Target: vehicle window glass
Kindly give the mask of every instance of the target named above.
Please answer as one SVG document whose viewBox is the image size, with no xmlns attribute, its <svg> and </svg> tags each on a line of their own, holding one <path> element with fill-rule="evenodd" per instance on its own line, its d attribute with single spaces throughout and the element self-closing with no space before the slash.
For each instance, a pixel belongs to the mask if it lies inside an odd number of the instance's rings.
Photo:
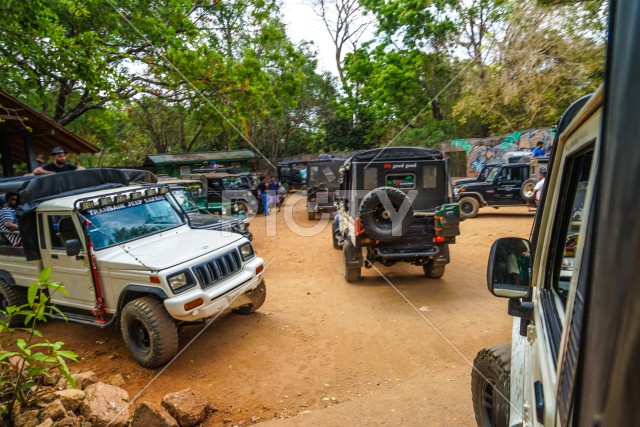
<svg viewBox="0 0 640 427">
<path fill-rule="evenodd" d="M 48 227 L 50 235 L 51 247 L 53 249 L 65 249 L 65 241 L 72 239 L 80 239 L 70 216 L 66 215 L 50 215 L 47 220 L 49 225 Z"/>
<path fill-rule="evenodd" d="M 501 171 L 501 168 L 495 168 L 491 170 L 486 179 L 486 182 L 492 182 L 495 178 L 497 174 Z"/>
<path fill-rule="evenodd" d="M 423 166 L 422 171 L 423 179 L 422 188 L 436 188 L 437 184 L 437 168 L 434 166 Z"/>
<path fill-rule="evenodd" d="M 364 190 L 371 190 L 378 187 L 378 172 L 377 168 L 373 167 L 366 167 L 364 173 Z"/>
<path fill-rule="evenodd" d="M 308 177 L 311 182 L 314 182 L 318 180 L 318 169 L 320 169 L 316 166 L 311 166 L 309 169 L 309 175 Z"/>
<path fill-rule="evenodd" d="M 87 229 L 96 250 L 155 234 L 184 224 L 184 221 L 170 202 L 164 197 L 158 196 L 154 198 L 129 202 L 112 206 L 107 209 L 88 209 L 83 215 L 92 223 Z"/>
<path fill-rule="evenodd" d="M 552 288 L 558 296 L 563 306 L 565 308 L 570 288 L 575 281 L 573 279 L 576 253 L 579 243 L 579 238 L 583 225 L 584 207 L 586 191 L 589 185 L 589 179 L 593 155 L 592 150 L 570 158 L 566 163 L 565 176 L 562 183 L 561 194 L 566 195 L 559 200 L 559 211 L 555 218 L 558 225 L 556 237 L 553 241 L 555 245 L 551 250 L 553 273 L 551 280 Z"/>
<path fill-rule="evenodd" d="M 385 183 L 386 186 L 401 189 L 411 189 L 415 188 L 415 174 L 390 174 L 386 176 Z"/>
</svg>

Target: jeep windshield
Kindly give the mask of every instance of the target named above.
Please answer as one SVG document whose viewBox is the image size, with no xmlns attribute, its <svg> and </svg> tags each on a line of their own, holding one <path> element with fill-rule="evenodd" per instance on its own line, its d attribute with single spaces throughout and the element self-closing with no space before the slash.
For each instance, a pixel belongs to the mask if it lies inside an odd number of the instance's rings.
<svg viewBox="0 0 640 427">
<path fill-rule="evenodd" d="M 97 203 L 95 207 L 82 210 L 82 216 L 90 222 L 86 229 L 96 251 L 101 249 L 139 239 L 165 231 L 185 224 L 184 219 L 168 199 L 161 195 L 133 200 L 127 200 L 117 204 L 119 195 L 109 199 L 115 203 L 109 205 L 109 202 Z"/>
<path fill-rule="evenodd" d="M 308 165 L 308 186 L 325 186 L 329 188 L 338 188 L 339 184 L 338 180 L 339 176 L 339 171 L 340 163 L 325 162 L 327 163 L 311 164 Z"/>
</svg>

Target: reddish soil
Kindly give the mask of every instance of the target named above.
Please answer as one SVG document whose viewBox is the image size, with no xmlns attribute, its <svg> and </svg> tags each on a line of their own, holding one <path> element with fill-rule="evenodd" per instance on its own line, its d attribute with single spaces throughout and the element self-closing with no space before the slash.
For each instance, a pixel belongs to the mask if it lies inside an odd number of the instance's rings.
<svg viewBox="0 0 640 427">
<path fill-rule="evenodd" d="M 40 328 L 49 340 L 61 340 L 81 357 L 80 363 L 72 365 L 72 372 L 93 370 L 104 383 L 119 372 L 125 379 L 125 387 L 135 404 L 146 400 L 158 403 L 165 394 L 189 387 L 205 396 L 219 410 L 203 424 L 209 426 L 261 423 L 281 425 L 340 425 L 467 426 L 475 424 L 470 397 L 470 365 L 480 348 L 509 340 L 512 320 L 507 314 L 507 300 L 492 297 L 486 289 L 485 274 L 488 254 L 492 241 L 501 236 L 529 237 L 533 216 L 525 208 L 481 209 L 479 216 L 461 223 L 461 235 L 451 249 L 451 261 L 442 280 L 425 279 L 420 267 L 403 264 L 363 271 L 363 279 L 355 284 L 346 283 L 342 276 L 342 252 L 332 249 L 329 220 L 308 221 L 304 198 L 293 192 L 282 212 L 256 217 L 251 224 L 255 248 L 266 264 L 267 301 L 259 311 L 249 316 L 227 314 L 203 328 L 203 324 L 181 328 L 181 354 L 170 364 L 159 370 L 143 369 L 129 355 L 116 328 L 101 329 L 55 321 Z"/>
</svg>

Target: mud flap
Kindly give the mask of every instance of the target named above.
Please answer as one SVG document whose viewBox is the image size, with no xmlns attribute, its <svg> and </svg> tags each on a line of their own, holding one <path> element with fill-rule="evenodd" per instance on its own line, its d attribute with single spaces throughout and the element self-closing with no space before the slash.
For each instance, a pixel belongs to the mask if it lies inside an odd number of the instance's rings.
<svg viewBox="0 0 640 427">
<path fill-rule="evenodd" d="M 449 263 L 450 261 L 449 250 L 448 245 L 441 245 L 443 246 L 438 246 L 439 250 L 439 252 L 437 256 L 433 258 L 433 265 L 445 265 Z"/>
</svg>

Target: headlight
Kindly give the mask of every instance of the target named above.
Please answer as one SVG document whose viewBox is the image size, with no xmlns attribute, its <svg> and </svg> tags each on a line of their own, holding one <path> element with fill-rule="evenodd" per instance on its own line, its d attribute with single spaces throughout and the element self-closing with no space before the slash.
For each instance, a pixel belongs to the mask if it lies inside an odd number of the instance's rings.
<svg viewBox="0 0 640 427">
<path fill-rule="evenodd" d="M 182 291 L 189 287 L 193 286 L 195 284 L 191 275 L 185 271 L 174 275 L 167 278 L 168 283 L 173 291 L 173 292 L 177 293 Z"/>
<path fill-rule="evenodd" d="M 231 207 L 231 210 L 232 214 L 237 214 L 238 212 L 238 206 L 237 204 L 233 204 Z"/>
<path fill-rule="evenodd" d="M 221 209 L 221 215 L 227 215 L 227 208 L 223 206 Z"/>
<path fill-rule="evenodd" d="M 247 228 L 246 224 L 243 222 L 239 222 L 237 225 L 237 229 L 241 232 L 245 232 Z"/>
<path fill-rule="evenodd" d="M 240 251 L 241 257 L 243 261 L 246 261 L 254 257 L 255 255 L 254 251 L 251 244 L 249 243 L 240 246 Z"/>
</svg>

